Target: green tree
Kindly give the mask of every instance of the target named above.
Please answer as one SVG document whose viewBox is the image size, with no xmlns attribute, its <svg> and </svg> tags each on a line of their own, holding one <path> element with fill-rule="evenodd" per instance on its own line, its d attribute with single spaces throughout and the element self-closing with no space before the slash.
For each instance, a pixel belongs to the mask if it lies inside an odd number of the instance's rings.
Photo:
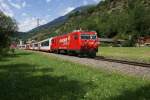
<svg viewBox="0 0 150 100">
<path fill-rule="evenodd" d="M 12 34 L 16 32 L 18 28 L 17 27 L 16 21 L 10 17 L 5 15 L 4 13 L 0 12 L 0 54 L 2 54 L 6 52 L 6 48 L 10 47 L 9 46 L 11 41 L 10 42 Z"/>
</svg>

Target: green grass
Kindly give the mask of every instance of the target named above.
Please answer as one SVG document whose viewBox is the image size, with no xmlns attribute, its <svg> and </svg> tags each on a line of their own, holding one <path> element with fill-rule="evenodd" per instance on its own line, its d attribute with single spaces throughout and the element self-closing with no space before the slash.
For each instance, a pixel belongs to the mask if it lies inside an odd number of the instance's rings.
<svg viewBox="0 0 150 100">
<path fill-rule="evenodd" d="M 100 47 L 99 50 L 98 55 L 105 56 L 105 57 L 109 57 L 117 59 L 121 59 L 140 62 L 150 63 L 150 48 L 148 47 L 135 48 L 133 47 Z"/>
<path fill-rule="evenodd" d="M 36 53 L 27 52 L 23 51 L 16 51 L 18 52 L 14 55 L 3 58 L 0 61 L 0 100 L 150 100 L 150 81 L 143 79 L 132 77 L 121 75 L 116 73 L 106 72 L 98 70 L 82 65 L 73 63 L 66 61 L 61 60 L 57 58 Z"/>
</svg>

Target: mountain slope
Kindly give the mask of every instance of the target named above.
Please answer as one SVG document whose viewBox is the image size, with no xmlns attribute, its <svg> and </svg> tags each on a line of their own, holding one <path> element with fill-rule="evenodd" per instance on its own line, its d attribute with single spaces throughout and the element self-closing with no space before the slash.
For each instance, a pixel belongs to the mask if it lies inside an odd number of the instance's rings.
<svg viewBox="0 0 150 100">
<path fill-rule="evenodd" d="M 67 22 L 56 30 L 59 32 L 66 32 L 71 31 L 77 28 L 82 28 L 86 30 L 93 30 L 97 31 L 99 36 L 103 37 L 114 38 L 119 38 L 128 39 L 129 36 L 135 38 L 138 36 L 146 35 L 150 35 L 150 1 L 148 0 L 106 0 L 104 1 L 99 3 L 96 7 L 92 7 L 87 10 L 87 11 L 71 16 Z"/>
<path fill-rule="evenodd" d="M 117 38 L 128 39 L 129 36 L 133 37 L 132 38 L 143 35 L 150 35 L 150 1 L 148 0 L 104 0 L 106 1 L 101 1 L 98 5 L 94 6 L 82 7 L 86 9 L 80 11 L 81 7 L 80 9 L 78 8 L 64 17 L 60 17 L 60 19 L 64 19 L 59 21 L 59 18 L 58 19 L 51 22 L 38 28 L 31 30 L 33 31 L 28 32 L 28 38 L 33 38 L 31 39 L 39 40 L 52 36 L 63 34 L 71 31 L 77 29 L 81 28 L 85 30 L 93 30 L 97 31 L 99 36 L 104 37 L 113 38 Z"/>
<path fill-rule="evenodd" d="M 87 5 L 89 6 L 85 6 L 79 7 L 73 10 L 67 14 L 63 16 L 61 16 L 46 24 L 40 26 L 33 29 L 28 32 L 27 32 L 24 34 L 20 34 L 20 32 L 15 35 L 18 35 L 19 38 L 26 39 L 30 39 L 28 38 L 34 39 L 41 40 L 41 39 L 49 37 L 49 34 L 54 31 L 51 30 L 54 30 L 65 23 L 68 19 L 69 19 L 70 15 L 74 14 L 76 12 L 82 12 L 92 6 L 94 5 Z M 54 32 L 54 35 L 51 36 L 57 35 L 58 34 Z"/>
</svg>

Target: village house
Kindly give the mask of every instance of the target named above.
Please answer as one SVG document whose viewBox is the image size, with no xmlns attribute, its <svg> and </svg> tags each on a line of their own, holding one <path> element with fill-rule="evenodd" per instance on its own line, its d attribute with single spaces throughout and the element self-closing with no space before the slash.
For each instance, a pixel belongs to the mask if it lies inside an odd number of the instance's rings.
<svg viewBox="0 0 150 100">
<path fill-rule="evenodd" d="M 145 36 L 147 37 L 142 37 L 138 38 L 137 42 L 137 46 L 150 46 L 150 36 Z"/>
</svg>

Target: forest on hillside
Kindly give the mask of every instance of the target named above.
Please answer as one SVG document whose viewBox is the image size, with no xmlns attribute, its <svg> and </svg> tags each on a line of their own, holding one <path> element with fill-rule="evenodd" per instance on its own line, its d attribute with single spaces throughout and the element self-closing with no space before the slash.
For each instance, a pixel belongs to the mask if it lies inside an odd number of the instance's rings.
<svg viewBox="0 0 150 100">
<path fill-rule="evenodd" d="M 73 13 L 70 14 L 68 19 L 63 23 L 52 27 L 43 28 L 28 32 L 29 37 L 31 34 L 32 38 L 32 39 L 39 40 L 53 36 L 58 35 L 65 34 L 72 31 L 73 30 L 81 28 L 85 30 L 93 30 L 97 32 L 99 37 L 107 38 L 120 39 L 130 40 L 129 43 L 134 43 L 135 39 L 141 36 L 145 36 L 150 35 L 150 1 L 148 0 L 102 0 L 98 5 L 94 6 L 89 6 L 86 10 L 82 11 L 77 11 Z"/>
</svg>

